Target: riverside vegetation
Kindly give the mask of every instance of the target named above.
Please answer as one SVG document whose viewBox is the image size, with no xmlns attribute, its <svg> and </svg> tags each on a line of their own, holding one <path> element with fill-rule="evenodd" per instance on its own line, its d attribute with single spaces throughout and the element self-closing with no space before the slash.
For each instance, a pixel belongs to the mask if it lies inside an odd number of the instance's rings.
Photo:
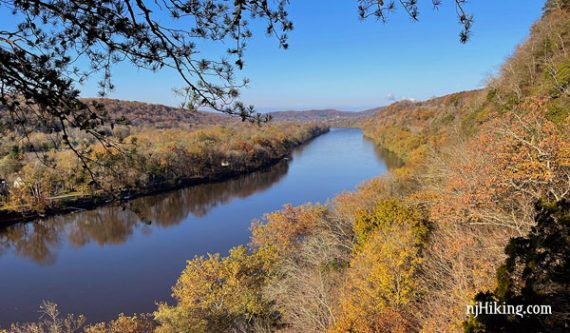
<svg viewBox="0 0 570 333">
<path fill-rule="evenodd" d="M 5 178 L 0 200 L 0 216 L 25 216 L 30 214 L 64 210 L 71 205 L 96 203 L 112 196 L 130 197 L 209 180 L 215 180 L 249 172 L 274 163 L 288 155 L 293 148 L 328 130 L 325 126 L 288 122 L 278 122 L 267 125 L 243 124 L 223 119 L 224 125 L 201 125 L 188 129 L 188 122 L 173 120 L 168 128 L 147 127 L 143 124 L 136 126 L 120 126 L 113 128 L 114 143 L 98 142 L 91 137 L 76 135 L 73 144 L 76 150 L 80 150 L 86 159 L 85 166 L 72 149 L 58 149 L 62 144 L 47 133 L 38 132 L 28 135 L 28 140 L 19 140 L 17 135 L 3 138 L 0 162 L 0 178 Z M 196 116 L 205 117 L 202 112 Z"/>
<path fill-rule="evenodd" d="M 420 103 L 398 102 L 360 123 L 368 137 L 402 157 L 406 164 L 383 177 L 363 183 L 356 192 L 341 194 L 326 205 L 287 206 L 253 224 L 251 244 L 234 248 L 226 257 L 214 254 L 190 260 L 173 289 L 174 305 L 160 304 L 154 314 L 129 316 L 121 315 L 114 321 L 83 327 L 84 317 L 59 317 L 55 304 L 45 304 L 41 310 L 47 314 L 41 322 L 12 326 L 6 332 L 156 332 L 160 333 L 183 332 L 451 332 L 523 331 L 530 329 L 552 332 L 565 332 L 569 328 L 570 218 L 570 56 L 570 4 L 566 1 L 548 1 L 543 16 L 532 28 L 530 36 L 515 52 L 485 89 L 454 94 Z M 488 300 L 551 305 L 553 315 L 516 318 L 506 316 L 469 318 L 466 314 L 466 306 L 477 300 Z"/>
</svg>

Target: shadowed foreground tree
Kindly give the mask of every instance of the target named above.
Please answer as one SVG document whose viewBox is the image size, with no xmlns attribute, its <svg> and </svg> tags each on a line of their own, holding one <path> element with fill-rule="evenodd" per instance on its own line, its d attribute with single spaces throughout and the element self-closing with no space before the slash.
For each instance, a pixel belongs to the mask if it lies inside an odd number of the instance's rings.
<svg viewBox="0 0 570 333">
<path fill-rule="evenodd" d="M 497 272 L 498 288 L 493 292 L 479 292 L 475 298 L 475 302 L 496 302 L 501 304 L 527 306 L 532 305 L 551 305 L 551 314 L 537 315 L 533 314 L 519 315 L 489 315 L 481 314 L 476 318 L 472 318 L 465 324 L 465 331 L 477 333 L 482 332 L 567 332 L 570 327 L 570 306 L 568 302 L 570 298 L 570 215 L 570 203 L 566 198 L 555 203 L 537 203 L 536 208 L 536 225 L 531 230 L 527 237 L 520 237 L 511 239 L 505 250 L 507 257 L 505 264 L 500 267 Z"/>
<path fill-rule="evenodd" d="M 34 131 L 46 132 L 72 149 L 80 159 L 85 169 L 91 172 L 89 155 L 71 142 L 71 128 L 89 133 L 108 147 L 114 146 L 104 128 L 115 125 L 102 106 L 94 102 L 82 102 L 77 85 L 96 75 L 100 76 L 100 95 L 112 90 L 111 73 L 112 65 L 126 60 L 137 67 L 154 71 L 164 68 L 170 68 L 176 71 L 187 85 L 185 95 L 190 108 L 204 107 L 238 116 L 244 120 L 263 121 L 262 117 L 255 115 L 252 107 L 247 107 L 238 101 L 238 88 L 248 82 L 236 83 L 233 68 L 243 66 L 242 56 L 247 40 L 252 34 L 248 27 L 248 18 L 255 18 L 266 22 L 267 33 L 276 36 L 281 46 L 287 48 L 287 32 L 293 28 L 285 10 L 286 0 L 271 2 L 264 0 L 236 1 L 181 1 L 177 0 L 155 1 L 129 0 L 120 1 L 12 0 L 0 0 L 0 10 L 7 18 L 11 13 L 16 24 L 10 25 L 7 19 L 0 27 L 0 132 L 3 136 L 15 130 L 26 139 Z M 202 59 L 197 42 L 216 42 L 231 45 L 220 59 Z M 96 175 L 90 174 L 95 181 Z"/>
<path fill-rule="evenodd" d="M 175 69 L 187 85 L 186 94 L 192 107 L 201 106 L 240 116 L 245 120 L 254 118 L 253 110 L 236 101 L 238 88 L 247 82 L 235 83 L 234 68 L 243 66 L 242 56 L 247 39 L 251 37 L 247 19 L 256 18 L 267 22 L 267 33 L 275 35 L 282 47 L 287 48 L 287 33 L 292 27 L 285 10 L 286 1 L 269 2 L 264 0 L 236 1 L 232 4 L 227 1 L 155 1 L 129 0 L 119 1 L 3 0 L 0 5 L 3 15 L 10 11 L 18 24 L 0 27 L 0 102 L 3 107 L 1 129 L 19 127 L 31 130 L 39 128 L 63 133 L 66 142 L 66 127 L 76 127 L 101 137 L 97 129 L 107 121 L 104 112 L 78 100 L 79 94 L 76 85 L 95 75 L 101 75 L 100 91 L 102 95 L 112 89 L 111 74 L 112 65 L 126 60 L 138 67 L 155 71 L 165 67 Z M 225 42 L 230 46 L 220 60 L 203 59 L 196 43 L 201 41 Z M 87 61 L 88 65 L 78 66 L 80 60 Z"/>
</svg>

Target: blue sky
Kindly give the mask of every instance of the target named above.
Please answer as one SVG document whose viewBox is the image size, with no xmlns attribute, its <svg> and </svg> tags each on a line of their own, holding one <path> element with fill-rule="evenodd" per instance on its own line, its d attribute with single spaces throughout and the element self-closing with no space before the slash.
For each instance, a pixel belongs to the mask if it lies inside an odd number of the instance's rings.
<svg viewBox="0 0 570 333">
<path fill-rule="evenodd" d="M 451 0 L 443 0 L 443 6 L 435 12 L 427 0 L 421 0 L 420 22 L 412 22 L 399 7 L 386 24 L 370 19 L 363 22 L 358 19 L 356 0 L 292 0 L 289 9 L 291 19 L 296 29 L 289 34 L 290 50 L 279 49 L 276 40 L 266 37 L 261 26 L 254 30 L 255 36 L 249 43 L 245 58 L 246 68 L 238 74 L 251 80 L 249 87 L 242 90 L 242 98 L 246 103 L 255 105 L 259 111 L 325 108 L 335 108 L 343 110 L 360 110 L 388 104 L 394 99 L 409 98 L 420 100 L 457 91 L 472 89 L 483 86 L 487 78 L 498 70 L 500 65 L 527 36 L 532 23 L 540 17 L 543 0 L 471 0 L 466 9 L 476 16 L 471 41 L 465 45 L 459 43 L 458 36 L 460 29 Z M 136 69 L 127 64 L 115 66 L 114 75 L 115 91 L 108 97 L 173 105 L 178 105 L 182 99 L 173 93 L 173 88 L 182 87 L 182 82 L 174 73 L 168 70 L 156 73 Z M 82 86 L 83 96 L 96 96 L 95 81 Z"/>
</svg>

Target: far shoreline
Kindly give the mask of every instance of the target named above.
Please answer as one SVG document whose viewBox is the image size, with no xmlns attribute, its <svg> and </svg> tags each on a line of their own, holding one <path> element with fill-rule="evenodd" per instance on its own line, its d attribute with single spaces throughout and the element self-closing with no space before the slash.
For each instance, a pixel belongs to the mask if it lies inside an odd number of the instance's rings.
<svg viewBox="0 0 570 333">
<path fill-rule="evenodd" d="M 73 199 L 65 201 L 60 201 L 58 206 L 50 207 L 43 212 L 28 210 L 23 211 L 5 210 L 0 209 L 0 229 L 16 224 L 33 222 L 35 220 L 60 215 L 66 215 L 81 211 L 92 210 L 99 207 L 116 204 L 121 204 L 142 197 L 150 196 L 208 183 L 214 183 L 221 182 L 266 169 L 275 165 L 286 158 L 290 158 L 294 150 L 304 145 L 309 143 L 314 139 L 329 132 L 330 128 L 328 127 L 324 128 L 320 128 L 310 137 L 305 141 L 290 147 L 286 153 L 280 156 L 263 161 L 258 166 L 245 170 L 233 170 L 208 176 L 180 178 L 143 188 L 124 189 L 117 199 L 109 195 L 79 195 Z"/>
</svg>

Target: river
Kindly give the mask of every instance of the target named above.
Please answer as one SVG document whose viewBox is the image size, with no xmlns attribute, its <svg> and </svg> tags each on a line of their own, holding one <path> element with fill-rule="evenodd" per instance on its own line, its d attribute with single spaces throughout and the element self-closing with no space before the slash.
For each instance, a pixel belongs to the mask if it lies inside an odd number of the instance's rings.
<svg viewBox="0 0 570 333">
<path fill-rule="evenodd" d="M 363 137 L 360 129 L 334 129 L 296 149 L 290 158 L 264 170 L 226 181 L 195 186 L 163 194 L 136 199 L 121 207 L 116 205 L 11 226 L 0 231 L 0 327 L 4 327 L 11 322 L 36 321 L 40 304 L 45 300 L 57 303 L 62 313 L 85 314 L 89 322 L 110 320 L 122 312 L 128 314 L 154 311 L 157 301 L 170 301 L 170 289 L 185 266 L 186 260 L 198 255 L 217 252 L 225 254 L 231 247 L 249 242 L 251 220 L 262 218 L 263 214 L 279 209 L 286 203 L 296 205 L 311 202 L 325 202 L 337 193 L 354 190 L 360 182 L 382 174 L 398 161 L 381 151 Z"/>
</svg>

